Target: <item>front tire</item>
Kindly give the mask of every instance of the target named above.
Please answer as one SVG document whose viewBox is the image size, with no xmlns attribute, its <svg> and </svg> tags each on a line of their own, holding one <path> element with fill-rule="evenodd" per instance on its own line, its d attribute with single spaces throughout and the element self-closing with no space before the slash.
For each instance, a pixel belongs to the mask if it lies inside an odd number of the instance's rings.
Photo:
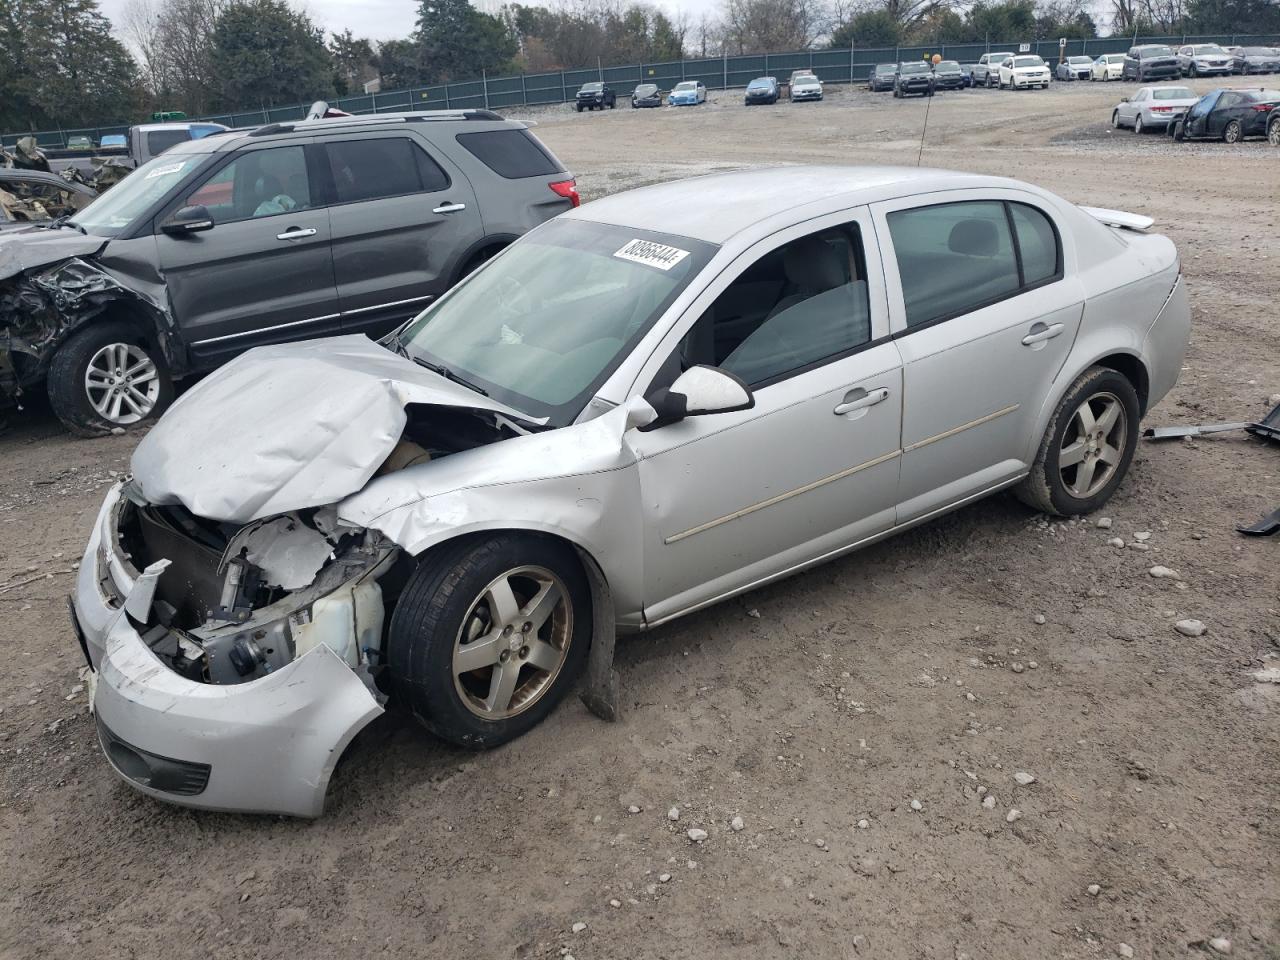
<svg viewBox="0 0 1280 960">
<path fill-rule="evenodd" d="M 1239 121 L 1231 120 L 1225 126 L 1223 132 L 1223 142 L 1230 144 L 1235 144 L 1241 142 L 1243 138 L 1243 134 L 1242 127 Z"/>
<path fill-rule="evenodd" d="M 464 538 L 427 556 L 411 577 L 392 616 L 388 637 L 388 663 L 393 692 L 416 718 L 441 739 L 468 749 L 487 749 L 519 737 L 545 719 L 577 680 L 585 665 L 592 629 L 590 589 L 579 558 L 569 545 L 546 537 L 516 533 L 498 533 L 480 538 Z"/>
<path fill-rule="evenodd" d="M 174 391 L 167 365 L 159 350 L 141 337 L 135 329 L 124 323 L 92 324 L 71 337 L 55 353 L 47 376 L 47 390 L 53 412 L 70 432 L 83 437 L 101 436 L 115 429 L 127 428 L 158 416 L 172 402 Z"/>
<path fill-rule="evenodd" d="M 1115 370 L 1094 366 L 1085 371 L 1068 390 L 1052 416 L 1027 478 L 1013 492 L 1024 503 L 1047 514 L 1073 516 L 1090 513 L 1104 505 L 1122 482 L 1132 462 L 1137 440 L 1140 414 L 1137 394 L 1132 382 Z"/>
</svg>

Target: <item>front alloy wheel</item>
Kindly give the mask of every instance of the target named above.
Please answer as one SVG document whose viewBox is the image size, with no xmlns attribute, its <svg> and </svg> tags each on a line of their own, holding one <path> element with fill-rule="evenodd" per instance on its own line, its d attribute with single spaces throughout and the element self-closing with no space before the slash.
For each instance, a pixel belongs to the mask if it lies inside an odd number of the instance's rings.
<svg viewBox="0 0 1280 960">
<path fill-rule="evenodd" d="M 173 398 L 173 387 L 162 354 L 131 325 L 118 322 L 91 322 L 60 346 L 52 359 L 47 377 L 47 390 L 53 411 L 68 429 L 81 436 L 95 436 L 130 427 L 159 415 Z"/>
<path fill-rule="evenodd" d="M 116 342 L 104 345 L 89 359 L 84 378 L 84 386 L 90 405 L 102 419 L 114 425 L 125 426 L 137 423 L 151 415 L 160 397 L 159 374 L 154 360 L 137 344 Z"/>
<path fill-rule="evenodd" d="M 1242 127 L 1239 121 L 1233 120 L 1228 122 L 1224 129 L 1223 136 L 1224 143 L 1232 144 L 1239 143 L 1243 138 L 1242 131 Z"/>
</svg>

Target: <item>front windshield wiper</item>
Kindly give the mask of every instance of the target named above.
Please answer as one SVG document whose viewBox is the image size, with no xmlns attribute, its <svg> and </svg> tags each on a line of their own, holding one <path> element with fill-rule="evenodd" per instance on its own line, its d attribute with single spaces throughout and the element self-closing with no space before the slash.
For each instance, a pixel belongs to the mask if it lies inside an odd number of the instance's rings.
<svg viewBox="0 0 1280 960">
<path fill-rule="evenodd" d="M 413 362 L 447 379 L 464 386 L 486 397 L 490 396 L 487 391 L 441 364 L 435 364 L 421 357 L 415 356 L 411 358 Z"/>
<path fill-rule="evenodd" d="M 84 227 L 73 222 L 69 213 L 48 222 L 39 226 L 48 229 L 58 229 L 64 226 L 70 227 L 77 230 L 83 234 L 88 235 Z"/>
</svg>

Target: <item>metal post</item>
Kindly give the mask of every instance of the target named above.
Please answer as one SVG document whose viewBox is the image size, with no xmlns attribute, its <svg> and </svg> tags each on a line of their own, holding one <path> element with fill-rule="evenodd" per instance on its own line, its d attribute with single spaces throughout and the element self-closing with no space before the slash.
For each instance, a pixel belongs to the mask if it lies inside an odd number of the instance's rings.
<svg viewBox="0 0 1280 960">
<path fill-rule="evenodd" d="M 771 75 L 769 69 L 769 58 L 767 52 L 764 56 L 764 75 L 768 76 Z"/>
<path fill-rule="evenodd" d="M 526 86 L 526 75 L 522 72 L 520 76 L 521 78 L 521 100 L 523 106 L 527 106 L 528 102 Z"/>
<path fill-rule="evenodd" d="M 482 69 L 482 80 L 484 99 L 484 106 L 487 111 L 489 108 L 489 96 L 487 82 L 487 71 Z"/>
<path fill-rule="evenodd" d="M 722 52 L 723 61 L 722 62 L 722 70 L 723 76 L 722 85 L 722 89 L 726 90 L 728 89 L 727 78 L 727 52 Z"/>
<path fill-rule="evenodd" d="M 598 55 L 597 59 L 598 77 L 599 81 L 603 82 L 603 76 L 601 59 Z"/>
<path fill-rule="evenodd" d="M 851 35 L 849 54 L 850 61 L 849 68 L 849 77 L 850 85 L 852 86 L 854 82 L 854 41 Z"/>
<path fill-rule="evenodd" d="M 565 78 L 564 71 L 561 71 L 562 103 L 567 102 L 567 88 L 565 82 Z"/>
<path fill-rule="evenodd" d="M 446 110 L 451 108 L 449 88 L 449 84 L 445 82 L 444 87 L 444 91 L 446 103 Z"/>
</svg>

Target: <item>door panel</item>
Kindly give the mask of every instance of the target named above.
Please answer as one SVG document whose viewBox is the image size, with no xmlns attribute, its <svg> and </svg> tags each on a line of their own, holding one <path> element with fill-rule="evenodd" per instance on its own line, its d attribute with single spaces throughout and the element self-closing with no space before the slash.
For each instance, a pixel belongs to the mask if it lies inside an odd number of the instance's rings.
<svg viewBox="0 0 1280 960">
<path fill-rule="evenodd" d="M 282 147 L 245 151 L 193 190 L 183 203 L 206 204 L 215 222 L 214 229 L 177 238 L 157 231 L 158 260 L 168 288 L 171 306 L 194 357 L 201 363 L 216 363 L 253 345 L 338 333 L 337 291 L 334 287 L 328 210 L 315 204 L 301 145 Z"/>
<path fill-rule="evenodd" d="M 379 336 L 414 314 L 445 291 L 460 255 L 483 237 L 483 225 L 475 196 L 465 175 L 437 152 L 428 154 L 416 139 L 403 135 L 369 135 L 325 144 L 337 202 L 330 208 L 335 276 L 345 330 Z"/>
<path fill-rule="evenodd" d="M 645 617 L 655 621 L 890 528 L 898 481 L 899 420 L 902 374 L 895 344 L 886 343 L 758 391 L 754 410 L 693 418 L 635 436 L 645 520 Z M 835 409 L 879 396 L 884 400 L 837 414 Z"/>
</svg>

